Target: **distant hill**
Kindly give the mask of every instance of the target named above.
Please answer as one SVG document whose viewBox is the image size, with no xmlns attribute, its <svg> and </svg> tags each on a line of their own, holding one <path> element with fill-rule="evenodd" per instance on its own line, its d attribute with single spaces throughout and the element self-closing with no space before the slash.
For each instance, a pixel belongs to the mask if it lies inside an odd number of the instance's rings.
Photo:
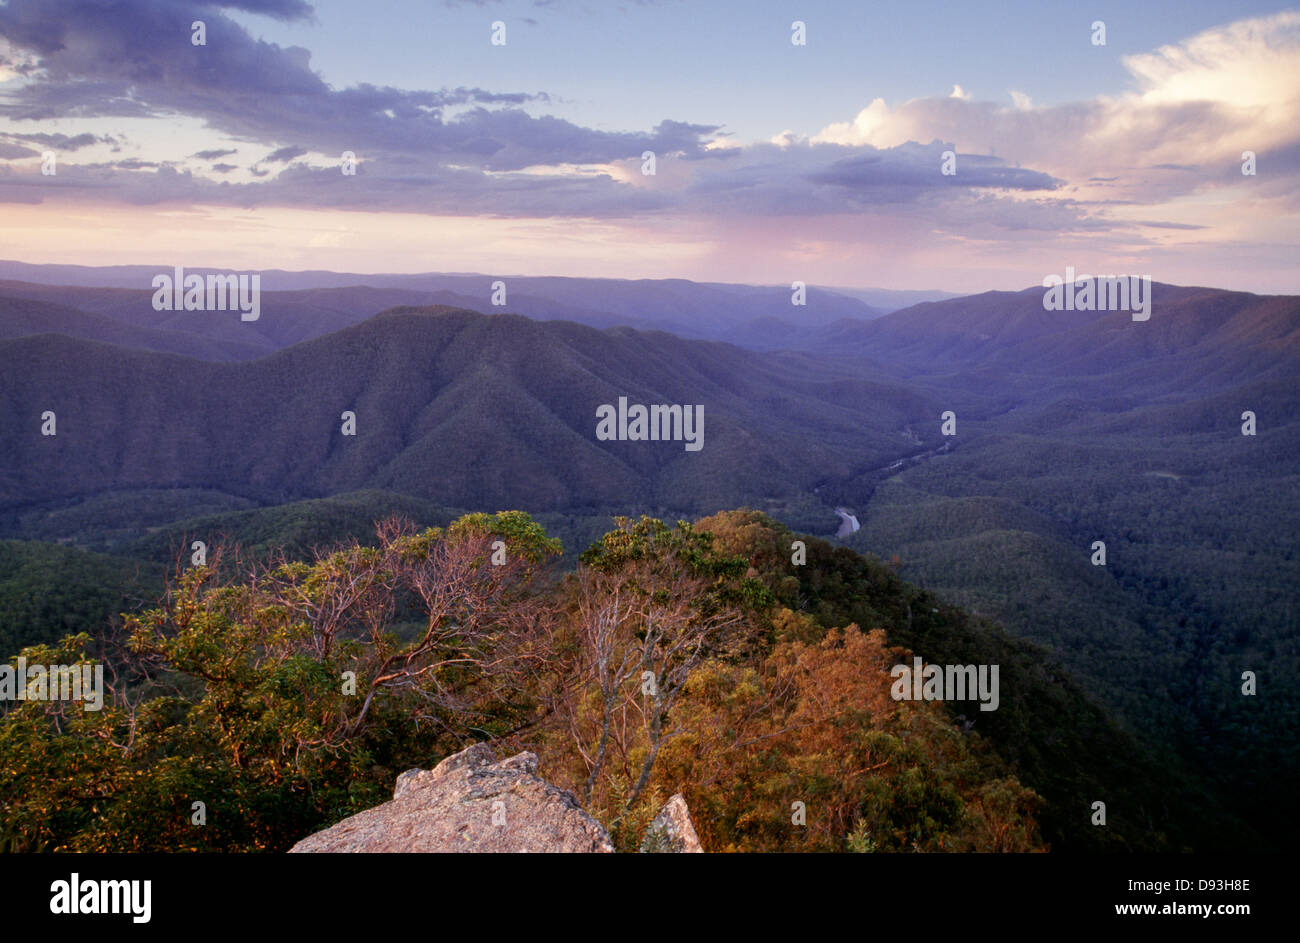
<svg viewBox="0 0 1300 943">
<path fill-rule="evenodd" d="M 10 281 L 0 283 L 0 329 L 7 338 L 48 332 L 212 360 L 249 360 L 264 357 L 286 347 L 349 327 L 391 307 L 440 304 L 460 305 L 473 300 L 450 292 L 411 291 L 399 289 L 373 289 L 365 286 L 291 291 L 262 290 L 259 319 L 250 323 L 211 312 L 153 310 L 153 289 L 140 289 L 54 286 Z"/>
<path fill-rule="evenodd" d="M 832 290 L 860 300 L 876 309 L 883 315 L 907 307 L 925 302 L 938 301 L 962 296 L 962 293 L 936 290 L 909 290 L 863 289 L 832 287 Z"/>
<path fill-rule="evenodd" d="M 192 331 L 215 340 L 261 345 L 264 353 L 350 326 L 392 306 L 450 305 L 488 313 L 515 313 L 541 320 L 570 320 L 600 328 L 618 326 L 667 331 L 683 337 L 722 340 L 757 349 L 772 349 L 771 323 L 784 325 L 779 347 L 807 347 L 800 337 L 809 329 L 843 320 L 870 320 L 884 312 L 851 293 L 809 285 L 804 304 L 795 306 L 790 285 L 764 286 L 695 282 L 683 279 L 615 279 L 462 274 L 379 275 L 261 270 L 262 316 L 258 323 L 233 325 L 187 312 L 154 312 L 150 304 L 152 277 L 171 270 L 170 265 L 105 267 L 47 266 L 0 262 L 0 296 L 41 300 L 108 316 L 130 325 Z M 505 306 L 493 305 L 494 282 L 503 281 L 507 290 Z M 195 267 L 186 272 L 205 274 L 218 270 Z M 233 356 L 213 359 L 247 359 Z"/>
<path fill-rule="evenodd" d="M 523 506 L 538 510 L 661 507 L 690 511 L 744 501 L 759 505 L 808 490 L 821 477 L 846 475 L 858 464 L 878 464 L 916 449 L 904 430 L 936 415 L 936 403 L 894 384 L 830 375 L 809 357 L 761 356 L 730 346 L 620 328 L 602 331 L 566 322 L 544 322 L 437 307 L 396 309 L 364 323 L 250 363 L 211 363 L 50 335 L 0 341 L 0 359 L 14 367 L 0 376 L 0 435 L 10 448 L 0 476 L 0 502 L 18 504 L 135 487 L 210 488 L 263 502 L 313 497 L 366 488 L 382 488 L 456 507 Z M 635 403 L 703 405 L 705 447 L 687 452 L 682 442 L 598 441 L 595 410 L 621 397 Z M 48 409 L 58 416 L 58 436 L 41 436 L 40 417 Z M 357 436 L 340 435 L 342 412 L 356 412 Z"/>
<path fill-rule="evenodd" d="M 0 340 L 50 333 L 120 345 L 145 350 L 179 354 L 206 360 L 250 359 L 270 352 L 265 344 L 211 338 L 197 332 L 125 323 L 110 317 L 58 303 L 23 297 L 8 297 L 3 294 L 5 285 L 0 285 Z M 46 293 L 52 297 L 67 293 L 61 289 Z M 103 298 L 108 293 L 97 291 Z"/>
<path fill-rule="evenodd" d="M 840 355 L 860 354 L 876 361 L 902 365 L 910 374 L 979 376 L 979 371 L 992 371 L 1004 384 L 1020 388 L 1072 378 L 1107 377 L 1115 395 L 1151 390 L 1186 393 L 1271 377 L 1295 376 L 1300 370 L 1300 296 L 1273 296 L 1154 283 L 1151 319 L 1135 323 L 1129 311 L 1044 311 L 1042 288 L 1013 292 L 996 292 L 916 305 L 868 322 L 843 322 L 818 330 L 809 347 Z"/>
</svg>

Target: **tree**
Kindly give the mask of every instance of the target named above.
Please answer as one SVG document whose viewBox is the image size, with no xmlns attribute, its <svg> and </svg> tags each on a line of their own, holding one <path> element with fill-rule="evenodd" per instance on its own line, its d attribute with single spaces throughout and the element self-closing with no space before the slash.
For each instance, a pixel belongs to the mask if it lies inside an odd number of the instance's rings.
<svg viewBox="0 0 1300 943">
<path fill-rule="evenodd" d="M 516 665 L 531 636 L 530 587 L 559 548 L 527 515 L 512 513 L 463 517 L 448 528 L 419 532 L 394 521 L 379 525 L 379 547 L 346 546 L 304 562 L 277 560 L 253 567 L 222 547 L 209 555 L 209 565 L 181 572 L 159 607 L 126 619 L 127 641 L 99 657 L 119 672 L 103 711 L 90 712 L 55 702 L 21 702 L 0 720 L 0 782 L 5 788 L 0 822 L 16 845 L 76 850 L 281 850 L 314 829 L 383 800 L 399 767 L 436 759 L 467 742 L 507 731 L 522 712 Z M 28 659 L 89 658 L 84 637 L 24 651 Z M 205 803 L 207 822 L 200 827 L 190 822 L 193 801 Z"/>
<path fill-rule="evenodd" d="M 770 605 L 770 594 L 756 581 L 746 576 L 747 561 L 714 552 L 711 537 L 680 521 L 674 529 L 660 521 L 644 517 L 635 522 L 619 517 L 616 529 L 582 555 L 579 570 L 569 586 L 572 599 L 565 636 L 569 644 L 556 650 L 567 663 L 562 675 L 570 680 L 553 704 L 586 768 L 581 793 L 588 804 L 602 778 L 609 779 L 611 757 L 616 761 L 619 782 L 607 781 L 598 802 L 618 820 L 643 797 L 662 747 L 683 731 L 674 721 L 673 709 L 694 671 L 709 657 L 734 657 L 751 638 L 755 614 Z"/>
</svg>

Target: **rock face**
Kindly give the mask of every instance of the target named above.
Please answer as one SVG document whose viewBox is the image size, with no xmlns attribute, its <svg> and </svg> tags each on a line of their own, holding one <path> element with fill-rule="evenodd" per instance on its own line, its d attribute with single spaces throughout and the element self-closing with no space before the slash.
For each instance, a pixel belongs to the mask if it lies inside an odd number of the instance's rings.
<svg viewBox="0 0 1300 943">
<path fill-rule="evenodd" d="M 639 850 L 643 853 L 665 852 L 670 853 L 704 853 L 693 825 L 684 797 L 679 793 L 671 797 L 648 827 Z"/>
<path fill-rule="evenodd" d="M 537 756 L 528 751 L 502 761 L 489 745 L 481 742 L 443 760 L 432 770 L 412 769 L 398 776 L 393 800 L 348 818 L 295 844 L 290 853 L 323 852 L 523 852 L 574 853 L 613 852 L 613 844 L 604 828 L 582 809 L 572 795 L 537 777 Z"/>
</svg>

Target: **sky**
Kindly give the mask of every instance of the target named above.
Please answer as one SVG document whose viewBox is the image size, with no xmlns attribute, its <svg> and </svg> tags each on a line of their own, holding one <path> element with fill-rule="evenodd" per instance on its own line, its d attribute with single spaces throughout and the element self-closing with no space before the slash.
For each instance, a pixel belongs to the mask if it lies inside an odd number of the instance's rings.
<svg viewBox="0 0 1300 943">
<path fill-rule="evenodd" d="M 0 257 L 29 262 L 422 272 L 639 277 L 969 292 L 1037 286 L 1048 273 L 1145 274 L 1163 282 L 1294 293 L 1300 248 L 1300 9 L 1259 2 L 864 2 L 484 0 L 0 0 Z M 342 173 L 343 152 L 356 155 L 356 174 Z M 194 45 L 194 22 L 202 21 L 205 44 Z"/>
</svg>

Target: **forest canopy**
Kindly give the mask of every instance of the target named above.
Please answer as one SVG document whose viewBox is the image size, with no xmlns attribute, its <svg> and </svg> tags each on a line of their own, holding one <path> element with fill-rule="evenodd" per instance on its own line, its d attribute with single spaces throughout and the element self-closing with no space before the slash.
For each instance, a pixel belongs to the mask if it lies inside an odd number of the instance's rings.
<svg viewBox="0 0 1300 943">
<path fill-rule="evenodd" d="M 523 512 L 463 515 L 446 527 L 420 530 L 397 519 L 383 521 L 370 545 L 352 542 L 300 558 L 244 559 L 236 548 L 216 548 L 205 565 L 178 570 L 157 606 L 132 613 L 97 638 L 84 633 L 23 649 L 32 664 L 104 663 L 109 691 L 102 711 L 53 700 L 6 704 L 0 729 L 0 831 L 8 849 L 92 851 L 283 851 L 307 834 L 388 799 L 399 772 L 427 766 L 479 739 L 536 751 L 551 781 L 572 791 L 628 851 L 668 794 L 685 792 L 706 850 L 1029 851 L 1049 848 L 1037 821 L 1045 800 L 953 705 L 891 699 L 889 669 L 912 654 L 890 641 L 890 631 L 912 624 L 906 586 L 881 565 L 868 564 L 875 594 L 860 595 L 862 623 L 837 619 L 832 559 L 843 551 L 813 540 L 807 565 L 791 563 L 789 531 L 755 512 L 730 512 L 693 524 L 621 519 L 565 574 L 556 566 L 560 545 Z M 811 579 L 821 600 L 800 588 Z"/>
</svg>

